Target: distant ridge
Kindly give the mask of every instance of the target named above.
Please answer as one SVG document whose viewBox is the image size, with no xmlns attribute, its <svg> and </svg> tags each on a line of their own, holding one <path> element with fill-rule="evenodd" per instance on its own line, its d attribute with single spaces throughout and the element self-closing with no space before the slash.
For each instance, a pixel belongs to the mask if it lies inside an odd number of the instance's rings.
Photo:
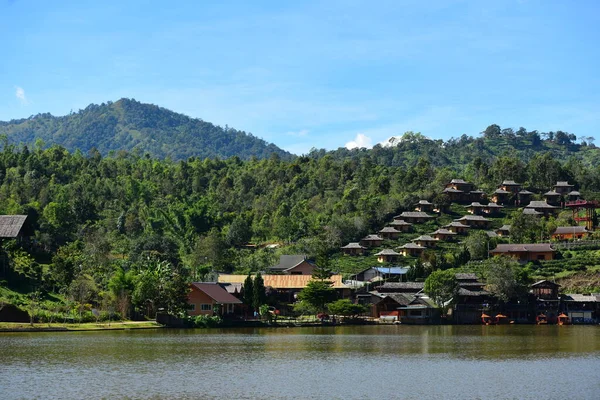
<svg viewBox="0 0 600 400">
<path fill-rule="evenodd" d="M 40 139 L 48 146 L 55 144 L 61 145 L 70 151 L 80 150 L 85 153 L 94 148 L 105 155 L 112 151 L 124 150 L 130 152 L 148 153 L 155 157 L 164 158 L 169 157 L 174 160 L 185 159 L 193 156 L 203 158 L 225 158 L 236 156 L 242 159 L 248 159 L 252 157 L 267 158 L 274 154 L 283 159 L 291 159 L 293 155 L 274 145 L 245 132 L 229 128 L 223 128 L 202 120 L 189 117 L 158 106 L 139 102 L 133 99 L 124 98 L 114 102 L 104 103 L 100 105 L 92 104 L 76 113 L 58 117 L 47 113 L 39 114 L 29 118 L 0 123 L 0 134 L 7 136 L 10 143 L 32 145 Z"/>
</svg>

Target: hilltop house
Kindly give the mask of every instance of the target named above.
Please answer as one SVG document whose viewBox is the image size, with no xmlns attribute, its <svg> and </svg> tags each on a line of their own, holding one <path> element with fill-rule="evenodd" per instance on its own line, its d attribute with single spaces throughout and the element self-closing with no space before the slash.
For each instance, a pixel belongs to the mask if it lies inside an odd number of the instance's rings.
<svg viewBox="0 0 600 400">
<path fill-rule="evenodd" d="M 455 221 L 443 227 L 451 231 L 456 233 L 459 234 L 467 234 L 468 230 L 471 227 L 468 225 L 463 224 L 463 223 Z"/>
<path fill-rule="evenodd" d="M 547 203 L 554 206 L 558 206 L 560 203 L 561 194 L 555 191 L 551 191 L 544 193 L 543 197 L 545 197 Z M 533 203 L 532 201 L 530 204 Z"/>
<path fill-rule="evenodd" d="M 373 234 L 366 236 L 359 241 L 360 245 L 369 248 L 381 246 L 383 242 L 383 238 L 377 235 Z"/>
<path fill-rule="evenodd" d="M 590 233 L 585 226 L 569 226 L 565 227 L 557 227 L 555 231 L 552 235 L 552 240 L 559 240 L 582 239 L 587 237 Z"/>
<path fill-rule="evenodd" d="M 412 230 L 412 223 L 409 223 L 401 219 L 394 220 L 388 224 L 396 229 L 396 230 L 404 233 L 409 232 Z"/>
<path fill-rule="evenodd" d="M 526 207 L 525 205 L 525 209 L 532 209 L 539 213 L 541 213 L 545 216 L 548 216 L 554 214 L 558 209 L 558 207 L 551 205 L 544 201 L 531 201 Z"/>
<path fill-rule="evenodd" d="M 554 186 L 554 190 L 555 192 L 560 194 L 560 195 L 568 193 L 573 190 L 574 186 L 574 185 L 569 184 L 568 181 L 557 181 L 557 182 Z"/>
<path fill-rule="evenodd" d="M 573 190 L 567 194 L 567 200 L 570 201 L 576 201 L 580 199 L 581 199 L 581 193 L 578 191 Z"/>
<path fill-rule="evenodd" d="M 269 272 L 274 273 L 279 273 L 289 275 L 312 275 L 313 271 L 316 266 L 312 262 L 308 261 L 306 255 L 281 255 L 280 260 L 278 264 L 268 268 Z"/>
<path fill-rule="evenodd" d="M 422 235 L 414 239 L 411 241 L 420 246 L 431 248 L 435 248 L 438 241 L 438 240 L 431 237 L 432 236 L 426 235 Z"/>
<path fill-rule="evenodd" d="M 435 216 L 428 215 L 427 213 L 418 211 L 412 212 L 406 211 L 393 218 L 403 220 L 407 222 L 415 224 L 416 223 L 423 223 L 435 218 Z"/>
<path fill-rule="evenodd" d="M 437 240 L 444 241 L 451 240 L 458 234 L 456 233 L 446 229 L 440 228 L 431 234 L 432 237 Z"/>
<path fill-rule="evenodd" d="M 509 200 L 512 193 L 509 191 L 499 188 L 492 194 L 492 201 L 498 204 L 505 204 Z"/>
<path fill-rule="evenodd" d="M 415 211 L 426 212 L 432 212 L 434 207 L 433 203 L 428 202 L 430 201 L 424 200 L 420 200 L 416 206 L 415 209 Z"/>
<path fill-rule="evenodd" d="M 381 263 L 386 262 L 394 262 L 402 255 L 391 249 L 383 249 L 383 250 L 375 254 L 376 257 L 377 255 L 377 261 Z"/>
<path fill-rule="evenodd" d="M 519 192 L 521 188 L 521 184 L 517 183 L 513 180 L 504 180 L 500 186 L 499 184 L 499 188 L 505 191 L 507 191 L 513 194 L 515 194 Z"/>
<path fill-rule="evenodd" d="M 511 226 L 509 225 L 503 225 L 503 226 L 496 230 L 496 234 L 501 237 L 505 237 L 510 235 Z"/>
<path fill-rule="evenodd" d="M 524 189 L 518 193 L 518 204 L 522 206 L 529 204 L 534 193 Z"/>
<path fill-rule="evenodd" d="M 465 181 L 461 179 L 452 179 L 451 182 L 445 185 L 445 189 L 441 192 L 447 197 L 450 202 L 457 202 L 461 203 L 473 201 L 478 201 L 482 199 L 484 195 L 483 191 L 474 190 L 474 185 Z"/>
<path fill-rule="evenodd" d="M 455 219 L 454 222 L 460 222 L 469 226 L 469 227 L 476 228 L 488 228 L 491 222 L 492 221 L 488 219 L 481 216 L 473 215 L 466 215 L 459 219 Z"/>
<path fill-rule="evenodd" d="M 242 309 L 241 310 L 242 303 L 239 299 L 229 293 L 217 283 L 209 283 L 198 282 L 190 284 L 191 290 L 188 295 L 188 315 L 192 316 L 205 315 L 211 316 L 216 315 L 222 316 L 235 315 L 241 315 Z"/>
<path fill-rule="evenodd" d="M 395 227 L 391 227 L 387 226 L 389 227 L 385 227 L 379 231 L 380 236 L 385 239 L 397 239 L 401 233 L 401 232 L 394 228 Z"/>
<path fill-rule="evenodd" d="M 356 242 L 352 242 L 342 247 L 341 246 L 342 253 L 343 252 L 348 255 L 362 255 L 365 253 L 366 247 L 360 245 L 360 244 Z"/>
<path fill-rule="evenodd" d="M 408 243 L 404 245 L 397 248 L 398 250 L 399 248 L 399 253 L 403 255 L 404 256 L 408 256 L 417 257 L 421 254 L 422 254 L 426 247 L 413 243 Z"/>
<path fill-rule="evenodd" d="M 24 236 L 28 236 L 33 234 L 33 230 L 30 224 L 26 224 L 27 219 L 27 215 L 0 215 L 0 239 L 6 238 L 10 238 L 10 239 Z"/>
<path fill-rule="evenodd" d="M 498 244 L 496 248 L 489 252 L 492 255 L 506 255 L 518 261 L 523 262 L 539 260 L 554 260 L 555 250 L 550 244 L 544 243 L 538 244 Z"/>
</svg>

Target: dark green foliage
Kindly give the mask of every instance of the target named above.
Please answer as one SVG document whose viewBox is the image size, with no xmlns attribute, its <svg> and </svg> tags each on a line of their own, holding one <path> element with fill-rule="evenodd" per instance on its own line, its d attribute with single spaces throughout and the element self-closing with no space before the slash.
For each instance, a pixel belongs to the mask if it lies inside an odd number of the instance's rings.
<svg viewBox="0 0 600 400">
<path fill-rule="evenodd" d="M 439 270 L 431 273 L 425 281 L 424 292 L 441 308 L 445 308 L 451 300 L 455 298 L 458 290 L 458 284 L 455 276 L 455 272 L 451 270 L 447 270 L 443 271 Z"/>
<path fill-rule="evenodd" d="M 353 304 L 350 300 L 346 299 L 340 299 L 326 305 L 329 311 L 332 315 L 352 316 L 356 316 L 367 312 L 367 307 L 360 304 Z"/>
<path fill-rule="evenodd" d="M 253 307 L 254 305 L 254 289 L 253 280 L 251 275 L 248 275 L 244 282 L 243 287 L 243 295 L 242 299 L 243 303 L 249 307 Z"/>
<path fill-rule="evenodd" d="M 266 289 L 264 285 L 264 281 L 261 274 L 259 272 L 254 279 L 252 287 L 253 292 L 253 296 L 252 303 L 255 310 L 259 310 L 261 306 L 266 304 Z"/>
<path fill-rule="evenodd" d="M 335 300 L 337 296 L 336 290 L 332 287 L 332 282 L 323 280 L 311 280 L 303 290 L 298 293 L 298 300 L 306 303 L 319 312 L 324 312 L 327 304 Z"/>
<path fill-rule="evenodd" d="M 499 299 L 505 302 L 515 298 L 526 296 L 530 280 L 526 271 L 515 261 L 509 258 L 500 256 L 496 256 L 486 261 L 484 265 L 484 276 L 486 280 L 488 289 Z"/>
</svg>

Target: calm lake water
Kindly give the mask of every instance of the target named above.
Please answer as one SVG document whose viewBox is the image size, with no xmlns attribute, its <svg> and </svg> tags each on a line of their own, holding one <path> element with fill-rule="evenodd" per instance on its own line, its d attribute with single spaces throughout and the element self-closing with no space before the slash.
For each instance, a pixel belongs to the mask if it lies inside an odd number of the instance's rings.
<svg viewBox="0 0 600 400">
<path fill-rule="evenodd" d="M 0 334 L 0 399 L 155 399 L 170 398 L 193 399 L 394 399 L 481 398 L 536 399 L 600 399 L 600 326 L 363 326 L 356 327 L 298 328 L 231 330 L 163 330 L 63 333 L 22 333 Z"/>
</svg>

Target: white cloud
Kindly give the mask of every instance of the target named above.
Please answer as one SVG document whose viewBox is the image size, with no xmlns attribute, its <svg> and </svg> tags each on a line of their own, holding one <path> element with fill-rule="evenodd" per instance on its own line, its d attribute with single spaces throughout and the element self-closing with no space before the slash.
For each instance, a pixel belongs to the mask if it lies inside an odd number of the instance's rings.
<svg viewBox="0 0 600 400">
<path fill-rule="evenodd" d="M 15 95 L 17 99 L 22 103 L 20 104 L 27 105 L 28 103 L 28 101 L 26 97 L 25 92 L 23 88 L 17 86 L 16 89 Z"/>
<path fill-rule="evenodd" d="M 372 139 L 364 134 L 358 133 L 353 141 L 348 142 L 345 146 L 347 149 L 362 148 L 371 148 L 372 146 Z"/>
</svg>

